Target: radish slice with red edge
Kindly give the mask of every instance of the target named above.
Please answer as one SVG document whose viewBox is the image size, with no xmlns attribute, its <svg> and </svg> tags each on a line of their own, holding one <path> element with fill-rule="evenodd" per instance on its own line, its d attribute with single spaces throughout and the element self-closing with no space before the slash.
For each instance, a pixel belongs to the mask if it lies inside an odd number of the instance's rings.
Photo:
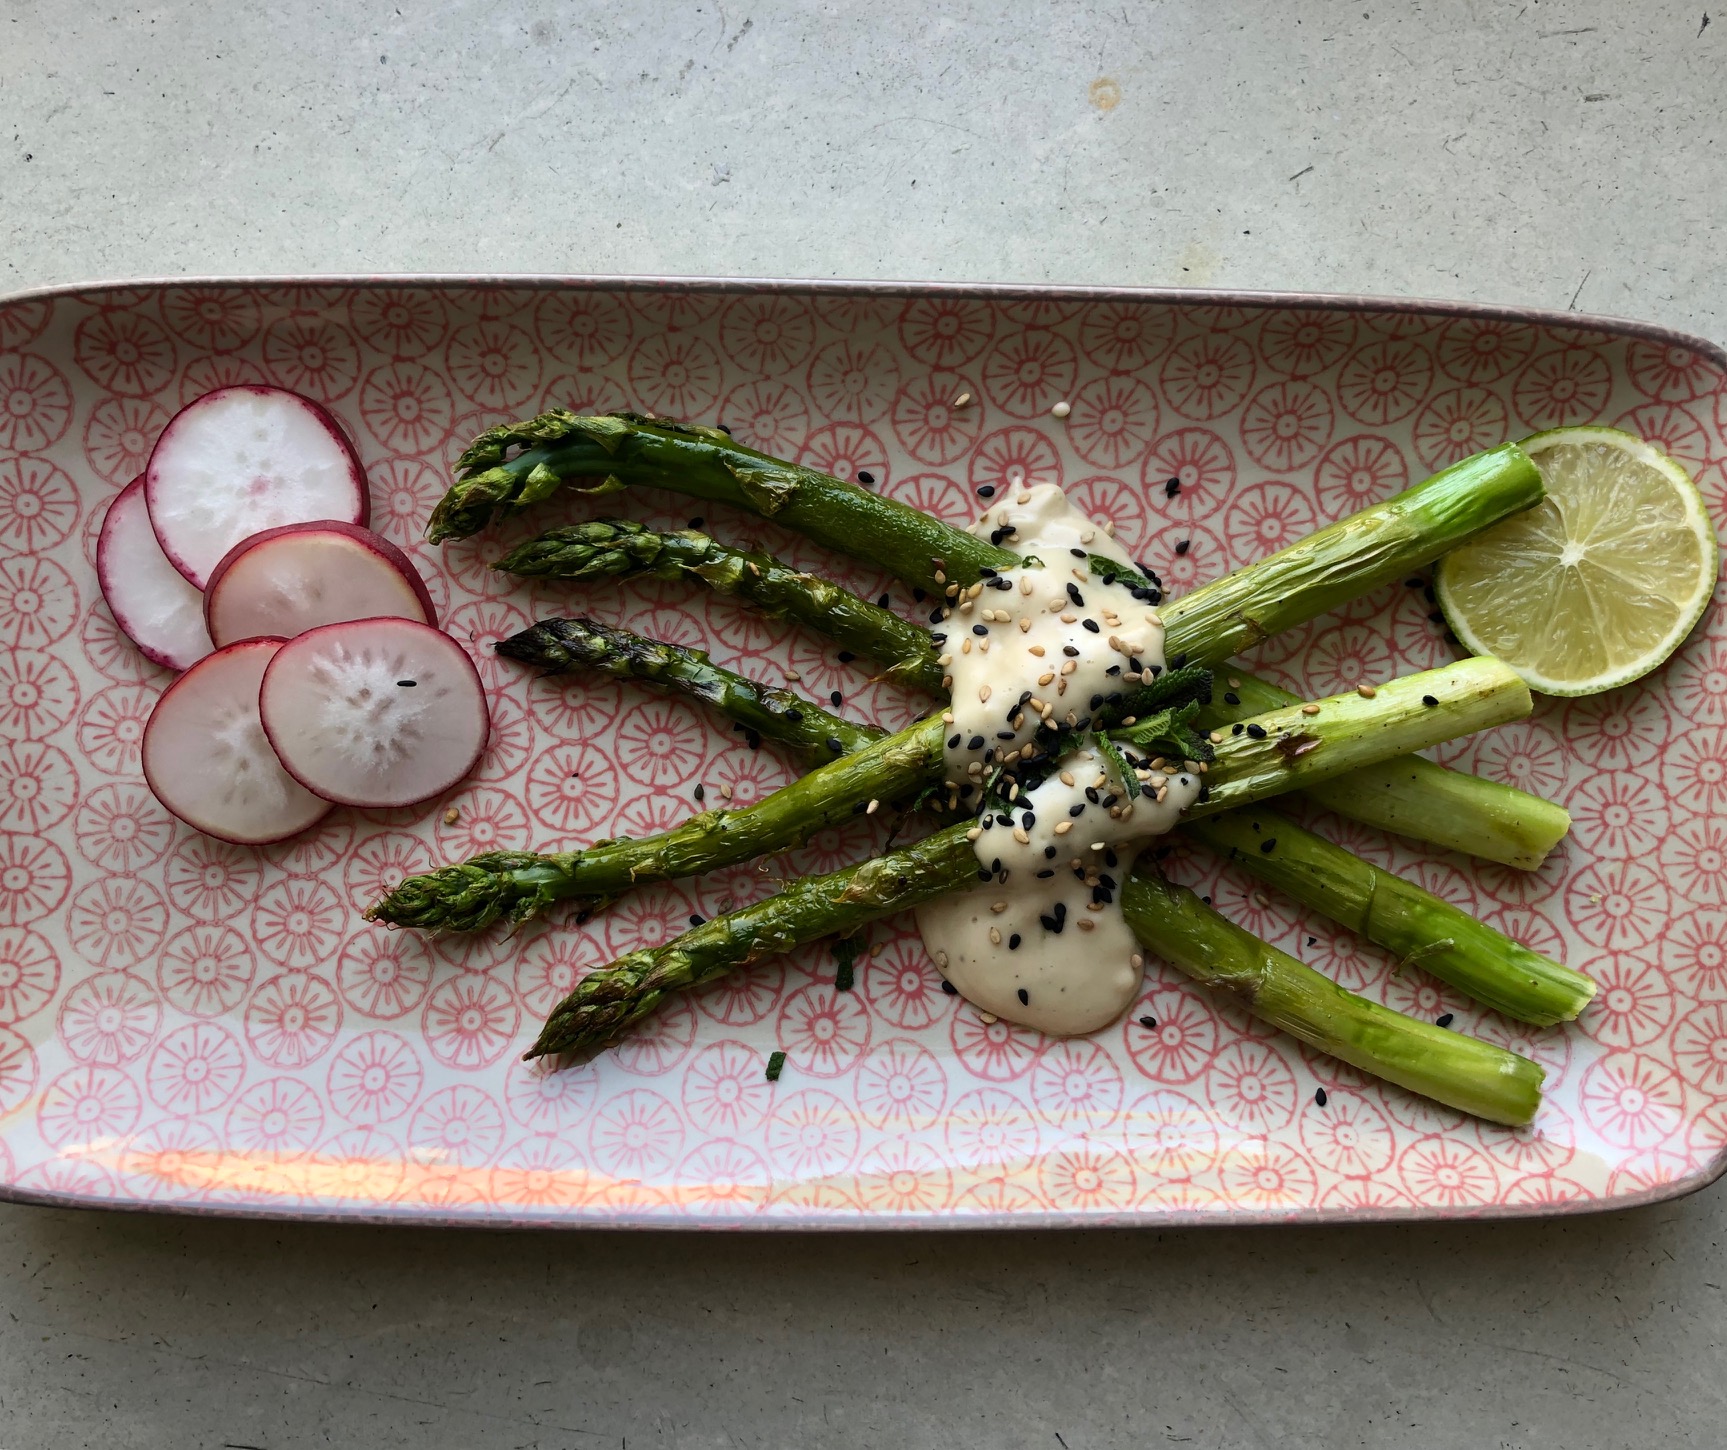
<svg viewBox="0 0 1727 1450">
<path fill-rule="evenodd" d="M 209 654 L 176 680 L 158 700 L 146 726 L 142 744 L 143 771 L 149 787 L 163 806 L 188 824 L 209 835 L 237 844 L 262 844 L 287 838 L 317 822 L 331 805 L 303 787 L 284 770 L 268 740 L 259 717 L 259 690 L 268 665 L 284 644 L 281 639 L 252 639 Z"/>
<path fill-rule="evenodd" d="M 142 475 L 117 494 L 103 519 L 95 553 L 100 589 L 118 626 L 147 658 L 172 670 L 185 670 L 212 651 L 213 645 L 205 626 L 203 597 L 174 567 L 159 546 L 148 515 Z"/>
<path fill-rule="evenodd" d="M 281 648 L 265 672 L 258 701 L 264 727 L 285 769 L 308 790 L 337 803 L 378 808 L 413 804 L 446 791 L 469 774 L 485 748 L 490 721 L 481 680 L 467 654 L 450 636 L 423 624 L 401 619 L 376 618 L 327 625 L 302 633 Z"/>
<path fill-rule="evenodd" d="M 336 519 L 364 525 L 370 514 L 364 469 L 340 425 L 322 405 L 287 390 L 259 385 L 237 385 L 208 392 L 180 410 L 161 433 L 144 472 L 150 519 L 165 555 L 192 584 L 204 589 L 215 567 L 236 543 L 263 530 L 311 520 Z"/>
<path fill-rule="evenodd" d="M 268 529 L 236 544 L 213 570 L 204 595 L 205 622 L 212 640 L 219 646 L 245 638 L 266 635 L 292 637 L 314 627 L 357 619 L 394 616 L 434 625 L 436 609 L 414 564 L 396 545 L 367 529 L 333 519 Z"/>
</svg>

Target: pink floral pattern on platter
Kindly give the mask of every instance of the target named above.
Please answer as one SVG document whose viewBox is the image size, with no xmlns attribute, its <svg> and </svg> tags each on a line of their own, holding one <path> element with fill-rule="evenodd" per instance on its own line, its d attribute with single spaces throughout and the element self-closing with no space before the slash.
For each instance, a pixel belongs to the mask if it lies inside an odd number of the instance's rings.
<svg viewBox="0 0 1727 1450">
<path fill-rule="evenodd" d="M 1573 1028 L 1543 1031 L 1509 1024 L 1196 853 L 1173 862 L 1232 915 L 1353 989 L 1533 1056 L 1548 1068 L 1548 1108 L 1516 1134 L 1437 1109 L 1272 1033 L 1154 963 L 1132 1012 L 1091 1040 L 1052 1043 L 948 997 L 906 922 L 875 927 L 843 993 L 826 947 L 728 978 L 673 1004 L 624 1048 L 560 1072 L 517 1060 L 535 1024 L 591 969 L 771 887 L 752 867 L 630 896 L 583 927 L 561 917 L 513 936 L 438 943 L 364 922 L 359 911 L 399 876 L 451 858 L 657 830 L 722 797 L 747 804 L 790 777 L 783 759 L 681 706 L 596 678 L 528 680 L 488 647 L 554 607 L 626 620 L 761 675 L 797 670 L 805 687 L 883 721 L 907 706 L 799 631 L 667 582 L 618 593 L 519 589 L 489 571 L 498 536 L 440 550 L 420 541 L 455 454 L 481 426 L 543 405 L 638 408 L 729 427 L 740 442 L 845 476 L 963 525 L 986 487 L 1059 481 L 1179 593 L 1402 488 L 1474 449 L 1535 429 L 1600 418 L 1658 437 L 1727 502 L 1727 385 L 1715 355 L 1680 341 L 1480 316 L 1076 297 L 999 301 L 950 293 L 383 285 L 136 288 L 0 304 L 0 1114 L 0 1177 L 17 1192 L 99 1204 L 116 1198 L 254 1212 L 381 1213 L 458 1222 L 1068 1222 L 1552 1212 L 1666 1192 L 1709 1171 L 1727 1143 L 1727 631 L 1717 611 L 1654 679 L 1594 700 L 1541 702 L 1532 718 L 1444 752 L 1448 760 L 1560 800 L 1575 822 L 1563 851 L 1539 874 L 1458 861 L 1328 818 L 1317 827 L 1597 978 L 1598 998 Z M 354 438 L 372 481 L 374 526 L 416 554 L 444 619 L 497 692 L 495 742 L 474 778 L 419 810 L 337 813 L 300 840 L 259 852 L 200 837 L 160 811 L 138 774 L 142 727 L 168 676 L 135 655 L 101 605 L 88 553 L 108 500 L 138 473 L 172 411 L 210 386 L 266 378 L 324 399 Z M 1449 657 L 1419 592 L 1395 587 L 1264 645 L 1258 667 L 1298 690 L 1346 689 Z M 756 541 L 910 610 L 905 590 L 761 523 L 648 493 L 546 506 L 547 523 L 604 511 Z M 879 837 L 850 826 L 823 832 L 776 871 L 826 870 L 875 849 Z M 773 1048 L 789 1054 L 779 1083 L 762 1074 Z"/>
</svg>

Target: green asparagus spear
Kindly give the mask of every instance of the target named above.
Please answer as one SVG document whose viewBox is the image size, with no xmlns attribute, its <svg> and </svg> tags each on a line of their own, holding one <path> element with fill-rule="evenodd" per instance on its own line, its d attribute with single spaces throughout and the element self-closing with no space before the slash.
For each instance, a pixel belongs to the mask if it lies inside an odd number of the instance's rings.
<svg viewBox="0 0 1727 1450">
<path fill-rule="evenodd" d="M 1343 816 L 1386 831 L 1527 870 L 1539 869 L 1550 850 L 1569 832 L 1570 818 L 1565 808 L 1512 787 L 1453 770 L 1412 755 L 1380 763 L 1305 790 L 1313 801 Z M 1211 706 L 1201 713 L 1201 723 L 1226 730 L 1230 723 L 1299 703 L 1300 697 L 1243 672 L 1230 670 L 1226 689 L 1216 689 Z"/>
<path fill-rule="evenodd" d="M 770 614 L 813 627 L 849 651 L 883 665 L 886 677 L 939 694 L 943 675 L 927 630 L 818 576 L 791 569 L 767 553 L 730 548 L 697 531 L 658 532 L 625 520 L 602 519 L 553 530 L 523 544 L 492 565 L 496 569 L 523 577 L 593 580 L 644 577 L 697 580 L 716 592 L 734 597 Z"/>
<path fill-rule="evenodd" d="M 1533 1062 L 1463 1035 L 1421 1023 L 1358 997 L 1206 909 L 1191 893 L 1136 872 L 1121 896 L 1127 921 L 1141 943 L 1196 979 L 1226 993 L 1254 1015 L 1367 1072 L 1488 1120 L 1517 1125 L 1533 1120 L 1544 1070 Z M 526 1057 L 593 1052 L 611 1044 L 660 1007 L 666 997 L 762 959 L 921 904 L 976 880 L 977 860 L 962 822 L 902 850 L 823 876 L 793 882 L 777 895 L 696 926 L 664 946 L 639 949 L 588 976 L 555 1008 Z"/>
<path fill-rule="evenodd" d="M 887 734 L 874 727 L 857 725 L 788 690 L 763 685 L 713 664 L 706 652 L 656 641 L 585 618 L 549 618 L 495 645 L 498 653 L 556 675 L 576 668 L 649 683 L 710 705 L 751 734 L 780 742 L 807 759 L 823 763 L 833 760 L 837 751 L 850 757 Z"/>
<path fill-rule="evenodd" d="M 822 631 L 853 652 L 911 672 L 927 688 L 939 691 L 941 674 L 920 628 L 824 580 L 791 571 L 770 556 L 727 549 L 698 534 L 662 533 L 610 520 L 553 531 L 519 547 L 494 567 L 523 575 L 592 578 L 649 570 L 660 577 L 681 572 Z M 1412 758 L 1386 762 L 1360 777 L 1334 781 L 1324 788 L 1320 801 L 1329 808 L 1366 824 L 1524 869 L 1536 869 L 1570 826 L 1564 809 L 1515 789 Z M 1492 488 L 1524 489 L 1529 482 L 1505 448 L 1472 458 L 1383 506 L 1382 517 L 1368 510 L 1274 557 L 1295 578 L 1303 564 L 1296 551 L 1314 550 L 1307 563 L 1322 570 L 1331 547 L 1318 542 L 1334 531 L 1359 538 L 1361 548 L 1383 550 L 1397 561 L 1379 572 L 1391 578 L 1427 556 L 1424 550 L 1406 551 L 1397 541 L 1400 529 L 1435 530 L 1451 543 L 1468 530 L 1469 502 L 1484 477 Z M 1164 609 L 1171 623 L 1169 653 L 1174 656 L 1200 623 L 1227 621 L 1232 609 L 1242 614 L 1230 638 L 1248 643 L 1282 626 L 1271 591 L 1248 589 L 1213 594 L 1219 581 Z M 1208 721 L 1222 724 L 1299 698 L 1236 670 L 1236 704 L 1215 700 Z M 1300 612 L 1342 585 L 1328 579 L 1311 592 L 1300 588 Z M 1115 578 L 1121 566 L 1093 556 L 1093 570 Z M 1194 658 L 1219 659 L 1210 648 L 1189 650 Z M 954 550 L 969 536 L 952 529 Z"/>
<path fill-rule="evenodd" d="M 1594 994 L 1595 983 L 1491 929 L 1445 901 L 1260 807 L 1188 822 L 1185 831 L 1303 903 L 1507 1015 L 1541 1026 L 1573 1019 Z M 827 757 L 826 736 L 842 727 L 865 743 L 886 734 L 875 727 L 854 725 L 791 691 L 769 690 L 692 652 L 650 641 L 588 621 L 549 620 L 499 645 L 500 650 L 555 673 L 577 662 L 626 678 L 645 679 L 710 705 L 724 715 L 819 762 Z M 1377 766 L 1310 787 L 1310 796 L 1377 770 Z M 772 695 L 776 708 L 762 711 L 756 704 L 760 693 Z M 670 673 L 661 667 L 668 655 L 681 666 Z"/>
<path fill-rule="evenodd" d="M 1573 1020 L 1594 996 L 1596 983 L 1496 931 L 1455 906 L 1271 812 L 1253 808 L 1191 821 L 1186 831 L 1264 881 L 1397 955 L 1403 965 L 1416 965 L 1487 1006 L 1519 1020 L 1542 1026 Z"/>
<path fill-rule="evenodd" d="M 1292 957 L 1264 943 L 1207 907 L 1191 892 L 1141 869 L 1129 877 L 1122 894 L 1123 913 L 1143 945 L 1195 980 L 1221 992 L 1260 1019 L 1357 1068 L 1449 1106 L 1495 1122 L 1519 1127 L 1532 1121 L 1539 1108 L 1544 1069 L 1532 1061 L 1489 1044 L 1400 1014 L 1352 993 Z"/>
<path fill-rule="evenodd" d="M 641 483 L 736 506 L 769 518 L 854 558 L 871 561 L 904 581 L 937 592 L 945 582 L 974 583 L 984 568 L 1005 569 L 1023 562 L 1020 556 L 860 486 L 747 449 L 720 430 L 620 414 L 591 416 L 555 411 L 483 432 L 457 462 L 461 475 L 432 514 L 426 533 L 431 542 L 476 533 L 493 519 L 537 502 L 568 484 L 596 493 Z M 1166 609 L 1168 653 L 1215 663 L 1280 630 L 1312 617 L 1434 559 L 1489 524 L 1538 502 L 1544 494 L 1539 471 L 1514 443 L 1466 459 L 1410 490 L 1335 523 L 1257 564 L 1195 590 Z M 1150 589 L 1150 581 L 1112 561 L 1092 559 L 1096 572 Z"/>
</svg>

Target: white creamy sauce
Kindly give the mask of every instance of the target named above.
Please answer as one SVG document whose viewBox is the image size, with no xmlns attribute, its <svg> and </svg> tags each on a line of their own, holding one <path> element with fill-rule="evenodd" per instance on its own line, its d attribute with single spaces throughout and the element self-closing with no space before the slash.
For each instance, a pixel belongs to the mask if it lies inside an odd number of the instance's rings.
<svg viewBox="0 0 1727 1450">
<path fill-rule="evenodd" d="M 1143 958 L 1119 907 L 1119 892 L 1141 843 L 1172 828 L 1203 783 L 1179 761 L 1164 762 L 1127 749 L 1134 780 L 1123 782 L 1100 751 L 1080 748 L 1063 759 L 1045 781 L 979 821 L 973 848 L 992 880 L 927 904 L 916 913 L 926 948 L 955 990 L 983 1011 L 1057 1036 L 1092 1032 L 1115 1020 L 1138 995 Z M 1039 561 L 951 595 L 941 659 L 951 679 L 952 707 L 945 756 L 948 783 L 978 787 L 1002 764 L 1029 758 L 1040 721 L 1080 729 L 1107 697 L 1153 679 L 1164 667 L 1163 627 L 1156 611 L 1121 584 L 1106 584 L 1088 571 L 1086 553 L 1134 566 L 1107 531 L 1073 508 L 1058 486 L 1014 489 L 971 528 Z"/>
</svg>

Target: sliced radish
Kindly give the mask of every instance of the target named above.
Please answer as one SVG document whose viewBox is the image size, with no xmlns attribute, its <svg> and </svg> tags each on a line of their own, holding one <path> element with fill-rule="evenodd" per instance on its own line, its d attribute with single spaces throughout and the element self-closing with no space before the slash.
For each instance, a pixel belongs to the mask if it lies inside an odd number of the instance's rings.
<svg viewBox="0 0 1727 1450">
<path fill-rule="evenodd" d="M 213 570 L 204 595 L 205 622 L 217 646 L 260 635 L 294 636 L 317 626 L 363 618 L 397 617 L 435 624 L 436 609 L 414 564 L 396 545 L 367 529 L 332 519 L 266 530 L 236 544 Z"/>
<path fill-rule="evenodd" d="M 466 652 L 448 634 L 409 620 L 376 618 L 327 625 L 302 633 L 281 648 L 265 673 L 258 701 L 264 727 L 285 769 L 310 791 L 338 803 L 376 807 L 408 805 L 442 793 L 469 774 L 486 745 L 490 723 L 481 681 Z"/>
<path fill-rule="evenodd" d="M 98 535 L 96 562 L 100 589 L 116 622 L 142 653 L 157 664 L 184 671 L 214 648 L 205 626 L 203 597 L 174 567 L 159 546 L 148 515 L 142 475 L 122 490 L 109 506 Z"/>
<path fill-rule="evenodd" d="M 235 385 L 206 393 L 179 411 L 160 435 L 145 471 L 149 516 L 164 553 L 189 582 L 203 589 L 215 567 L 236 543 L 262 530 L 313 520 L 338 519 L 364 525 L 369 515 L 367 484 L 361 463 L 337 421 L 321 405 L 290 391 L 261 385 Z"/>
<path fill-rule="evenodd" d="M 188 824 L 209 835 L 240 844 L 262 844 L 292 836 L 317 821 L 331 808 L 328 802 L 306 790 L 281 767 L 259 718 L 259 689 L 268 665 L 284 644 L 280 639 L 251 639 L 210 654 L 185 673 L 159 699 L 144 731 L 142 756 L 145 779 L 161 804 Z"/>
</svg>

